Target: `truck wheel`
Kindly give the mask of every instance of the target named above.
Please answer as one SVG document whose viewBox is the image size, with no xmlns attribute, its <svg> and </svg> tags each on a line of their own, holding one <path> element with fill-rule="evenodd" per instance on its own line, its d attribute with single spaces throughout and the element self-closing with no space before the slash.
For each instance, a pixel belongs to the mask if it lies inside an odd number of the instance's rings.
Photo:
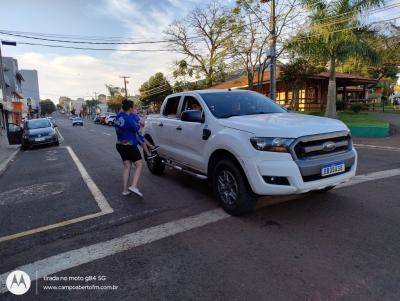
<svg viewBox="0 0 400 301">
<path fill-rule="evenodd" d="M 244 174 L 236 164 L 228 160 L 222 160 L 215 166 L 212 180 L 214 193 L 219 201 L 222 208 L 229 214 L 237 216 L 254 210 L 257 199 L 256 195 L 254 194 L 248 184 Z"/>
<path fill-rule="evenodd" d="M 152 174 L 160 175 L 163 174 L 165 168 L 165 164 L 162 162 L 162 158 L 161 158 L 158 156 L 153 159 L 149 160 L 147 160 L 147 164 L 148 168 Z"/>
</svg>

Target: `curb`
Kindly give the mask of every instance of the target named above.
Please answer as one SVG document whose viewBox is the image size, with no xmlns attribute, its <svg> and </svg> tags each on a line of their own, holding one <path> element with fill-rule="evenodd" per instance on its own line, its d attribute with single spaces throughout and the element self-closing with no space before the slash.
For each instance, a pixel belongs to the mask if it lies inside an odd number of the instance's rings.
<svg viewBox="0 0 400 301">
<path fill-rule="evenodd" d="M 14 160 L 14 159 L 19 152 L 20 150 L 20 148 L 18 148 L 6 159 L 2 162 L 0 164 L 0 176 L 4 173 L 12 160 Z"/>
</svg>

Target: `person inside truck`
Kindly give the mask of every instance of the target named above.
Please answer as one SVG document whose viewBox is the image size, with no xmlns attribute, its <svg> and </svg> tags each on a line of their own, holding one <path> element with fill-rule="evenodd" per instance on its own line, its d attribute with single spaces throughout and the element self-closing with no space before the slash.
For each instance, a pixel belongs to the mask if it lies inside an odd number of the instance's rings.
<svg viewBox="0 0 400 301">
<path fill-rule="evenodd" d="M 202 111 L 202 109 L 200 105 L 196 102 L 197 103 L 193 103 L 190 105 L 190 109 L 193 110 Z"/>
</svg>

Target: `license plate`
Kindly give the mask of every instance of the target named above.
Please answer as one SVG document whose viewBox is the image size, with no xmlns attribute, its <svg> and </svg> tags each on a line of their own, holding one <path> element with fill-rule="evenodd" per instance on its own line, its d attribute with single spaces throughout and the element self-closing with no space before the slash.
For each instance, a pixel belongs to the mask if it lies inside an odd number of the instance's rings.
<svg viewBox="0 0 400 301">
<path fill-rule="evenodd" d="M 321 176 L 326 176 L 343 172 L 345 171 L 345 166 L 344 162 L 336 162 L 338 163 L 334 163 L 322 166 L 321 171 Z"/>
<path fill-rule="evenodd" d="M 45 141 L 45 138 L 43 137 L 41 138 L 35 138 L 35 141 L 38 142 Z"/>
</svg>

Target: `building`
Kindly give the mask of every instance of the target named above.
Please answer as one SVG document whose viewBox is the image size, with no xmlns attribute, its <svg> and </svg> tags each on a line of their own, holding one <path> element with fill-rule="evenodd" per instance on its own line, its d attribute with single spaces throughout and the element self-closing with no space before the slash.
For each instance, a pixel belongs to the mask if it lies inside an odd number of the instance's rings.
<svg viewBox="0 0 400 301">
<path fill-rule="evenodd" d="M 281 70 L 277 67 L 277 77 L 276 102 L 281 105 L 286 107 L 290 107 L 295 94 L 297 94 L 296 100 L 295 110 L 300 111 L 324 111 L 326 106 L 329 77 L 329 72 L 324 72 L 303 78 L 295 92 L 290 83 L 286 83 L 281 79 L 283 74 Z M 336 80 L 338 100 L 342 100 L 346 105 L 353 101 L 367 101 L 368 97 L 368 87 L 376 85 L 379 80 L 371 79 L 356 75 L 341 73 L 336 73 Z M 242 75 L 211 87 L 211 89 L 248 89 L 248 80 L 246 75 Z M 269 95 L 269 72 L 264 72 L 261 91 L 265 95 Z M 258 84 L 258 74 L 254 75 L 253 90 L 257 90 Z"/>
<path fill-rule="evenodd" d="M 5 117 L 8 123 L 21 124 L 22 120 L 23 114 L 27 112 L 23 102 L 24 96 L 22 92 L 22 83 L 24 79 L 18 68 L 18 64 L 17 60 L 11 57 L 2 57 L 3 67 L 3 71 L 6 88 L 5 86 L 4 105 L 3 109 L 5 112 Z"/>
<path fill-rule="evenodd" d="M 20 72 L 24 78 L 24 81 L 22 87 L 22 92 L 25 98 L 24 99 L 28 112 L 31 118 L 32 117 L 40 115 L 40 94 L 39 89 L 38 74 L 37 70 L 25 70 L 23 68 Z"/>
<path fill-rule="evenodd" d="M 84 99 L 82 98 L 77 98 L 76 100 L 72 100 L 71 103 L 71 110 L 74 110 L 75 112 L 75 114 L 79 115 L 82 111 L 83 109 Z"/>
<path fill-rule="evenodd" d="M 64 111 L 68 113 L 70 112 L 72 108 L 71 104 L 72 100 L 69 97 L 65 96 L 60 96 L 59 99 L 59 104 L 63 109 Z"/>
</svg>

